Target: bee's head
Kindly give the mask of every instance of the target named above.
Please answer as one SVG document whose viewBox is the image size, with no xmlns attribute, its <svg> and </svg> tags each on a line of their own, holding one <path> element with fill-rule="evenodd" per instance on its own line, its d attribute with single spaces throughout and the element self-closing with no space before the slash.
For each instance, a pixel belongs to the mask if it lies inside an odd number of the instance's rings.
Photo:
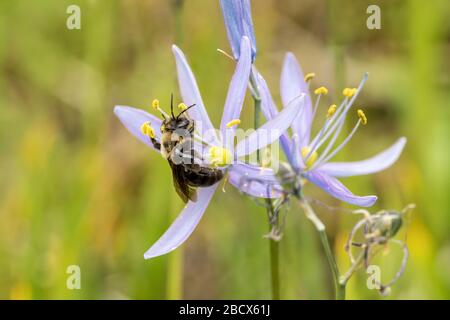
<svg viewBox="0 0 450 320">
<path fill-rule="evenodd" d="M 180 115 L 176 117 L 171 117 L 167 119 L 163 120 L 162 125 L 163 131 L 169 132 L 173 132 L 177 130 L 188 130 L 192 124 L 192 120 L 188 119 L 185 115 Z"/>
<path fill-rule="evenodd" d="M 193 126 L 194 122 L 189 118 L 187 111 L 191 108 L 195 106 L 195 104 L 191 105 L 188 108 L 184 103 L 180 103 L 178 107 L 182 110 L 176 117 L 174 113 L 173 100 L 173 93 L 171 96 L 171 110 L 170 114 L 165 113 L 159 106 L 159 101 L 155 99 L 153 102 L 153 108 L 161 112 L 163 119 L 161 128 L 161 132 L 165 132 L 172 133 L 178 130 L 182 131 L 183 130 L 190 130 Z"/>
</svg>

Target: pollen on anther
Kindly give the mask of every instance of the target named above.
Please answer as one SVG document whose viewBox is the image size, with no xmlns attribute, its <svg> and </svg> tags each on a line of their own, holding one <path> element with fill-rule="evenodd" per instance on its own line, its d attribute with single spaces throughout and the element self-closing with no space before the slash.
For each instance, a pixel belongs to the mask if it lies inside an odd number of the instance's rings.
<svg viewBox="0 0 450 320">
<path fill-rule="evenodd" d="M 182 111 L 187 109 L 187 108 L 186 104 L 182 103 L 181 102 L 178 106 L 179 109 L 182 110 Z"/>
<path fill-rule="evenodd" d="M 357 112 L 357 114 L 360 119 L 362 124 L 365 125 L 366 125 L 368 121 L 366 116 L 363 110 L 362 109 L 358 109 Z"/>
<path fill-rule="evenodd" d="M 234 119 L 232 120 L 226 124 L 226 127 L 231 128 L 233 126 L 238 125 L 242 122 L 241 121 L 240 119 Z"/>
<path fill-rule="evenodd" d="M 304 80 L 306 82 L 308 82 L 314 78 L 316 74 L 314 73 L 309 73 L 305 75 Z"/>
<path fill-rule="evenodd" d="M 327 88 L 322 86 L 322 87 L 317 88 L 314 92 L 314 94 L 319 95 L 324 94 L 322 95 L 326 95 L 328 94 L 328 90 Z"/>
<path fill-rule="evenodd" d="M 155 136 L 155 132 L 153 128 L 150 123 L 151 122 L 145 122 L 141 127 L 141 132 L 145 135 L 151 137 L 149 138 L 154 138 Z"/>
<path fill-rule="evenodd" d="M 156 111 L 160 106 L 160 104 L 158 99 L 154 99 L 152 102 L 152 106 Z"/>
<path fill-rule="evenodd" d="M 349 98 L 355 95 L 357 91 L 357 89 L 355 88 L 346 88 L 343 90 L 343 94 L 344 96 Z"/>
<path fill-rule="evenodd" d="M 330 106 L 327 112 L 327 118 L 331 118 L 333 116 L 337 109 L 337 105 L 335 104 L 334 104 Z"/>
</svg>

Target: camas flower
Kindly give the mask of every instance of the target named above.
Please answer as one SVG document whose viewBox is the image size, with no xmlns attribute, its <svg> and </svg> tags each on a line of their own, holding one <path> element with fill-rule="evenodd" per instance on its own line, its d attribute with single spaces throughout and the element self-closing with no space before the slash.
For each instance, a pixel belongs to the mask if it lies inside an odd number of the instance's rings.
<svg viewBox="0 0 450 320">
<path fill-rule="evenodd" d="M 256 42 L 251 14 L 250 0 L 220 0 L 223 15 L 228 37 L 230 43 L 234 58 L 238 59 L 240 55 L 240 42 L 242 37 L 246 36 L 251 40 L 252 60 L 254 60 L 257 52 L 256 46 Z"/>
<path fill-rule="evenodd" d="M 210 120 L 202 100 L 196 81 L 183 53 L 177 46 L 173 46 L 181 95 L 185 105 L 196 105 L 187 111 L 189 115 L 195 122 L 195 126 L 200 126 L 206 131 L 196 133 L 201 140 L 200 146 L 207 145 L 199 150 L 208 165 L 213 165 L 227 171 L 229 182 L 242 191 L 256 197 L 277 197 L 276 193 L 267 194 L 267 183 L 276 183 L 276 177 L 271 169 L 261 168 L 242 162 L 237 159 L 252 153 L 276 141 L 283 132 L 287 130 L 296 116 L 302 108 L 304 97 L 300 96 L 293 99 L 291 103 L 281 112 L 260 128 L 235 145 L 234 142 L 235 128 L 238 123 L 246 92 L 251 66 L 251 53 L 250 40 L 243 36 L 240 49 L 241 54 L 230 84 L 224 108 L 219 134 L 217 134 Z M 212 186 L 198 189 L 198 197 L 196 202 L 189 201 L 180 214 L 169 228 L 162 236 L 143 256 L 147 259 L 165 254 L 175 249 L 189 237 L 201 219 L 219 183 Z M 142 110 L 124 106 L 116 106 L 114 112 L 129 131 L 135 136 L 150 147 L 154 148 L 149 136 L 160 141 L 161 137 L 160 129 L 162 121 L 158 118 Z M 154 107 L 162 111 L 156 102 Z"/>
<path fill-rule="evenodd" d="M 344 99 L 339 106 L 333 105 L 329 107 L 324 124 L 315 136 L 311 138 L 311 129 L 321 97 L 327 93 L 327 89 L 323 86 L 313 91 L 317 98 L 313 106 L 311 97 L 309 93 L 309 82 L 315 75 L 311 73 L 304 76 L 299 64 L 292 53 L 287 53 L 281 74 L 280 87 L 282 101 L 284 105 L 288 105 L 293 98 L 301 94 L 306 95 L 302 110 L 292 124 L 293 136 L 292 142 L 286 134 L 281 138 L 286 141 L 282 145 L 289 161 L 298 174 L 321 188 L 332 196 L 347 203 L 365 207 L 372 206 L 377 200 L 376 196 L 356 196 L 349 190 L 336 178 L 368 174 L 378 172 L 391 166 L 399 157 L 406 143 L 406 138 L 401 137 L 389 148 L 371 158 L 362 161 L 350 162 L 329 162 L 333 157 L 348 143 L 360 126 L 367 124 L 367 118 L 361 109 L 357 109 L 358 120 L 348 136 L 341 143 L 336 146 L 336 141 L 340 134 L 349 111 L 367 79 L 368 75 L 365 75 L 358 88 L 347 88 L 343 90 Z M 262 100 L 262 110 L 267 120 L 276 116 L 278 112 L 267 85 L 262 76 L 258 73 L 257 80 Z"/>
</svg>

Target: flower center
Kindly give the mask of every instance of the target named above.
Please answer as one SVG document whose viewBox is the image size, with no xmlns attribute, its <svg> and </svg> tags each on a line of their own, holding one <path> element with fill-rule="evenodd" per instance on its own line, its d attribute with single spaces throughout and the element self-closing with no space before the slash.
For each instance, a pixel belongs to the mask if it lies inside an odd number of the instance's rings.
<svg viewBox="0 0 450 320">
<path fill-rule="evenodd" d="M 222 147 L 214 146 L 212 146 L 209 151 L 210 162 L 215 166 L 225 166 L 232 163 L 232 156 L 231 152 L 227 149 Z"/>
<path fill-rule="evenodd" d="M 315 151 L 314 150 L 311 154 L 311 147 L 307 146 L 306 147 L 302 147 L 301 152 L 303 158 L 306 162 L 305 164 L 307 169 L 311 168 L 313 164 L 314 164 L 318 157 L 318 153 Z"/>
</svg>

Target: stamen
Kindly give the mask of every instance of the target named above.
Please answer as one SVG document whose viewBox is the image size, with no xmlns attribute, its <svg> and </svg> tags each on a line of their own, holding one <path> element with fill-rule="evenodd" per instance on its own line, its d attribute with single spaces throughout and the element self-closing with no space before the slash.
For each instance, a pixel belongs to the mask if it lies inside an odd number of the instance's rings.
<svg viewBox="0 0 450 320">
<path fill-rule="evenodd" d="M 352 130 L 351 132 L 341 144 L 330 154 L 326 157 L 323 161 L 316 163 L 312 169 L 323 163 L 325 163 L 327 162 L 339 152 L 350 140 L 359 127 L 362 121 L 363 120 L 359 119 L 355 126 Z"/>
<path fill-rule="evenodd" d="M 316 151 L 312 151 L 312 148 L 308 146 L 304 147 L 302 147 L 301 152 L 303 158 L 305 162 L 306 168 L 307 169 L 314 165 L 315 161 L 317 160 L 318 154 Z"/>
<path fill-rule="evenodd" d="M 330 136 L 340 123 L 343 123 L 345 120 L 345 115 L 342 114 L 343 110 L 345 110 L 345 106 L 348 100 L 346 97 L 338 108 L 334 115 L 332 115 L 330 119 L 327 118 L 323 127 L 322 128 L 312 141 L 310 145 L 312 146 L 312 150 L 316 151 L 320 148 L 323 143 L 325 143 Z"/>
<path fill-rule="evenodd" d="M 326 122 L 325 126 L 321 130 L 316 136 L 311 144 L 314 146 L 313 149 L 316 150 L 323 144 L 336 129 L 342 129 L 342 126 L 339 126 L 341 122 L 345 121 L 346 114 L 359 94 L 368 78 L 369 73 L 365 73 L 357 89 L 355 94 L 350 98 L 346 97 L 330 120 Z"/>
<path fill-rule="evenodd" d="M 158 111 L 162 114 L 164 118 L 170 118 L 170 114 L 169 116 L 166 112 L 164 112 L 160 106 L 160 103 L 158 99 L 154 99 L 152 102 L 152 108 Z"/>
<path fill-rule="evenodd" d="M 322 87 L 317 88 L 314 92 L 314 94 L 319 95 L 323 94 L 326 95 L 328 94 L 328 90 L 327 88 L 322 86 Z"/>
<path fill-rule="evenodd" d="M 225 51 L 221 49 L 218 48 L 217 51 L 222 54 L 224 55 L 233 61 L 235 61 L 235 59 L 229 54 Z"/>
<path fill-rule="evenodd" d="M 236 125 L 238 125 L 242 122 L 241 121 L 240 119 L 234 119 L 232 120 L 226 124 L 226 127 L 230 128 Z"/>
<path fill-rule="evenodd" d="M 343 94 L 344 96 L 349 98 L 355 95 L 357 91 L 357 88 L 346 88 L 343 90 Z"/>
<path fill-rule="evenodd" d="M 315 103 L 312 116 L 312 119 L 314 119 L 317 112 L 318 107 L 320 102 L 321 94 L 319 94 Z"/>
<path fill-rule="evenodd" d="M 335 113 L 337 109 L 337 105 L 335 104 L 334 104 L 330 106 L 327 112 L 327 118 L 330 119 Z"/>
<path fill-rule="evenodd" d="M 326 147 L 321 154 L 318 160 L 317 159 L 317 163 L 321 163 L 324 158 L 326 157 L 336 141 L 339 135 L 342 130 L 343 126 L 345 122 L 343 121 L 341 121 L 338 128 L 337 129 L 334 133 L 332 138 L 331 139 L 328 143 Z"/>
<path fill-rule="evenodd" d="M 209 153 L 210 161 L 212 165 L 217 166 L 225 166 L 232 163 L 232 156 L 231 152 L 227 149 L 222 147 L 214 146 L 210 148 Z"/>
<path fill-rule="evenodd" d="M 181 102 L 178 106 L 179 109 L 183 111 L 187 109 L 187 108 L 186 104 L 182 103 Z"/>
<path fill-rule="evenodd" d="M 358 109 L 357 112 L 357 114 L 361 121 L 363 125 L 366 125 L 368 121 L 366 116 L 363 110 L 362 109 Z"/>
<path fill-rule="evenodd" d="M 154 99 L 152 102 L 152 107 L 156 110 L 158 110 L 160 107 L 160 103 L 158 99 Z"/>
<path fill-rule="evenodd" d="M 141 131 L 144 135 L 148 136 L 153 139 L 154 137 L 155 139 L 155 132 L 150 122 L 145 122 L 141 127 Z"/>
<path fill-rule="evenodd" d="M 313 79 L 316 75 L 315 73 L 309 73 L 305 75 L 304 80 L 306 82 L 308 82 Z"/>
</svg>

